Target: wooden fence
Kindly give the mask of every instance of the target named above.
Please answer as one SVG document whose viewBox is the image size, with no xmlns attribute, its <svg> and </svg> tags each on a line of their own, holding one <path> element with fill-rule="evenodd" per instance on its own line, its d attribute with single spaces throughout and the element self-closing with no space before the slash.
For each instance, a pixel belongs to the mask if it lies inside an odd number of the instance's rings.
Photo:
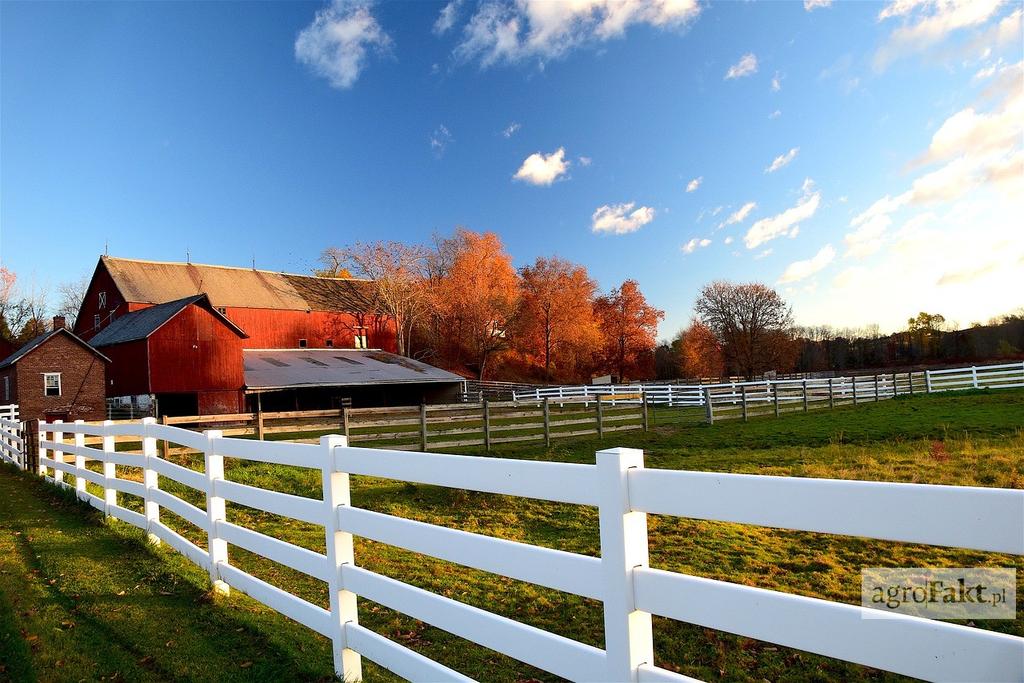
<svg viewBox="0 0 1024 683">
<path fill-rule="evenodd" d="M 271 438 L 314 442 L 322 434 L 339 433 L 347 437 L 351 443 L 397 450 L 422 450 L 482 445 L 488 452 L 493 445 L 521 442 L 543 442 L 549 445 L 555 439 L 593 435 L 602 437 L 607 433 L 648 428 L 647 405 L 641 402 L 622 403 L 622 399 L 634 399 L 640 395 L 634 393 L 595 400 L 569 399 L 558 403 L 544 399 L 540 401 L 466 403 L 383 408 L 348 408 L 331 410 L 247 413 L 199 416 L 163 417 L 159 423 L 198 431 L 215 427 L 227 436 L 247 436 L 262 440 Z M 90 437 L 86 445 L 98 445 L 98 437 Z"/>
<path fill-rule="evenodd" d="M 165 542 L 207 570 L 215 589 L 236 589 L 332 640 L 335 672 L 346 681 L 360 680 L 363 656 L 412 681 L 467 681 L 465 676 L 359 624 L 359 600 L 369 600 L 566 679 L 581 681 L 693 681 L 655 664 L 652 614 L 926 680 L 1021 681 L 1024 677 L 1024 638 L 997 632 L 905 615 L 870 618 L 872 609 L 650 568 L 648 561 L 647 514 L 655 514 L 1024 555 L 1024 491 L 1013 490 L 645 469 L 641 450 L 618 448 L 598 451 L 596 466 L 349 447 L 344 436 L 324 436 L 317 445 L 229 438 L 214 430 L 200 433 L 146 420 L 129 424 L 41 424 L 38 473 L 110 516 L 144 529 L 155 542 Z M 601 555 L 587 556 L 424 523 L 354 507 L 350 499 L 350 474 L 597 507 Z M 455 563 L 603 602 L 604 648 L 593 647 L 358 567 L 353 550 L 354 535 Z M 312 499 L 240 484 L 225 478 L 224 458 L 314 469 L 322 473 L 322 498 Z M 327 553 L 314 552 L 226 520 L 227 502 L 323 526 Z M 328 610 L 247 573 L 231 563 L 232 547 L 241 548 L 325 582 L 331 601 Z M 202 453 L 203 472 L 188 468 L 159 456 L 161 439 Z M 206 542 L 193 543 L 161 519 L 165 509 L 195 529 Z M 194 490 L 193 504 L 160 488 L 160 476 Z M 141 453 L 115 452 L 113 440 L 126 435 L 142 443 Z M 86 447 L 86 436 L 100 437 L 102 448 Z M 124 505 L 132 498 L 138 512 Z"/>
</svg>

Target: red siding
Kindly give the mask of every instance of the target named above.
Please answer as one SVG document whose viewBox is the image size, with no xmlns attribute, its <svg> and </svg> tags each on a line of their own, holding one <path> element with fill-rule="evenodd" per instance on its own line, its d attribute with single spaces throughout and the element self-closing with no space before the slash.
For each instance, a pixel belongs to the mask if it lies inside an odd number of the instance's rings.
<svg viewBox="0 0 1024 683">
<path fill-rule="evenodd" d="M 239 391 L 244 383 L 244 373 L 241 349 L 241 340 L 230 328 L 201 306 L 189 305 L 149 337 L 149 366 L 151 393 L 162 393 L 220 391 Z"/>
<path fill-rule="evenodd" d="M 94 335 L 97 330 L 94 326 L 94 315 L 99 314 L 101 318 L 101 328 L 109 324 L 112 310 L 116 316 L 129 312 L 129 308 L 126 304 L 120 292 L 101 261 L 100 260 L 86 293 L 73 330 L 78 336 L 87 341 Z M 106 301 L 105 307 L 100 307 L 100 292 L 105 293 Z"/>
<path fill-rule="evenodd" d="M 331 339 L 335 348 L 355 348 L 355 330 L 358 324 L 353 314 L 316 311 L 312 312 L 228 307 L 224 314 L 250 336 L 243 341 L 243 348 L 299 348 L 299 339 L 306 339 L 309 348 L 324 348 Z M 385 323 L 385 331 L 374 331 L 373 315 L 363 316 L 369 346 L 395 352 L 394 327 L 389 321 Z"/>
<path fill-rule="evenodd" d="M 108 397 L 125 396 L 151 393 L 149 378 L 147 340 L 141 340 L 103 347 L 98 350 L 111 359 L 107 372 L 107 382 L 106 393 Z"/>
</svg>

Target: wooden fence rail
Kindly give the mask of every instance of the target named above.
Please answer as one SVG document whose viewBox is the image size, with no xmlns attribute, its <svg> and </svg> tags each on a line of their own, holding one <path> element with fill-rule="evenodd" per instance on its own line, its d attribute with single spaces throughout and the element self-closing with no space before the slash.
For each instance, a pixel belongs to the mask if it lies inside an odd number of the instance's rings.
<svg viewBox="0 0 1024 683">
<path fill-rule="evenodd" d="M 166 543 L 209 571 L 212 584 L 221 591 L 236 589 L 332 640 L 335 672 L 346 681 L 360 680 L 363 656 L 412 681 L 466 681 L 467 677 L 359 625 L 358 601 L 370 600 L 561 677 L 579 681 L 693 681 L 654 664 L 653 614 L 926 680 L 1021 681 L 1024 677 L 1024 637 L 904 615 L 872 620 L 868 608 L 649 568 L 647 514 L 655 514 L 1024 555 L 1024 491 L 1013 490 L 645 469 L 642 450 L 619 448 L 598 451 L 595 465 L 405 452 L 349 446 L 344 436 L 324 436 L 318 445 L 230 438 L 215 430 L 198 433 L 149 420 L 127 424 L 40 424 L 38 474 L 109 515 L 143 529 L 156 542 Z M 587 556 L 414 521 L 353 506 L 349 494 L 350 474 L 597 507 L 601 555 Z M 604 618 L 605 648 L 593 647 L 358 567 L 353 551 L 354 535 L 470 567 L 602 601 Z M 308 468 L 322 472 L 323 496 L 316 500 L 250 486 L 227 480 L 224 458 Z M 227 502 L 323 526 L 327 551 L 319 554 L 225 520 Z M 247 573 L 230 562 L 235 546 L 326 582 L 331 600 L 328 610 Z M 165 439 L 205 455 L 203 473 L 162 458 L 157 443 Z M 166 509 L 206 537 L 205 547 L 187 539 L 161 518 Z M 160 476 L 194 489 L 193 504 L 161 489 Z M 141 453 L 114 452 L 113 438 L 128 435 L 142 443 Z M 100 436 L 102 448 L 84 446 L 87 436 Z M 141 502 L 141 513 L 125 506 L 127 496 Z"/>
</svg>

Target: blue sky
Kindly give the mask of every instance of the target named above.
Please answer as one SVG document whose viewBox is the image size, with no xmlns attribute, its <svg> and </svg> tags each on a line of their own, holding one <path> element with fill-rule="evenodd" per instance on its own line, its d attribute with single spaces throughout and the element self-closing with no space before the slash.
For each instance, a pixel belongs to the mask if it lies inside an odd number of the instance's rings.
<svg viewBox="0 0 1024 683">
<path fill-rule="evenodd" d="M 1024 185 L 1021 4 L 970 0 L 900 0 L 896 3 L 758 2 L 468 2 L 448 3 L 0 3 L 0 260 L 27 284 L 48 288 L 90 272 L 106 242 L 113 256 L 204 262 L 306 272 L 322 248 L 375 238 L 425 242 L 457 225 L 499 233 L 519 266 L 553 253 L 584 264 L 605 290 L 634 277 L 653 304 L 667 311 L 663 337 L 686 324 L 700 285 L 717 278 L 765 281 L 785 293 L 800 323 L 897 328 L 919 310 L 937 311 L 964 325 L 1022 305 Z"/>
</svg>

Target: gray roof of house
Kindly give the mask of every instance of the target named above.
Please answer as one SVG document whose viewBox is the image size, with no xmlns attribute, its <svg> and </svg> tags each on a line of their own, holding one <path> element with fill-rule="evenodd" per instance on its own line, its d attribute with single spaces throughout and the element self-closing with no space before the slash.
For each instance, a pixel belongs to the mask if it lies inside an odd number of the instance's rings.
<svg viewBox="0 0 1024 683">
<path fill-rule="evenodd" d="M 5 368 L 17 362 L 22 358 L 58 334 L 65 334 L 75 341 L 87 348 L 105 361 L 109 362 L 109 358 L 102 354 L 69 330 L 65 328 L 58 328 L 38 336 L 32 339 L 9 356 L 0 361 L 0 368 Z"/>
<path fill-rule="evenodd" d="M 211 307 L 206 294 L 200 294 L 149 307 L 120 316 L 92 337 L 90 343 L 95 347 L 108 346 L 147 338 L 164 324 L 190 305 L 196 304 L 204 307 L 243 337 L 248 336 L 220 313 Z"/>
<path fill-rule="evenodd" d="M 277 350 L 243 349 L 246 388 L 264 390 L 303 387 L 351 386 L 385 384 L 430 383 L 453 383 L 462 381 L 462 377 L 415 360 L 377 350 L 329 349 L 297 349 Z"/>
</svg>

